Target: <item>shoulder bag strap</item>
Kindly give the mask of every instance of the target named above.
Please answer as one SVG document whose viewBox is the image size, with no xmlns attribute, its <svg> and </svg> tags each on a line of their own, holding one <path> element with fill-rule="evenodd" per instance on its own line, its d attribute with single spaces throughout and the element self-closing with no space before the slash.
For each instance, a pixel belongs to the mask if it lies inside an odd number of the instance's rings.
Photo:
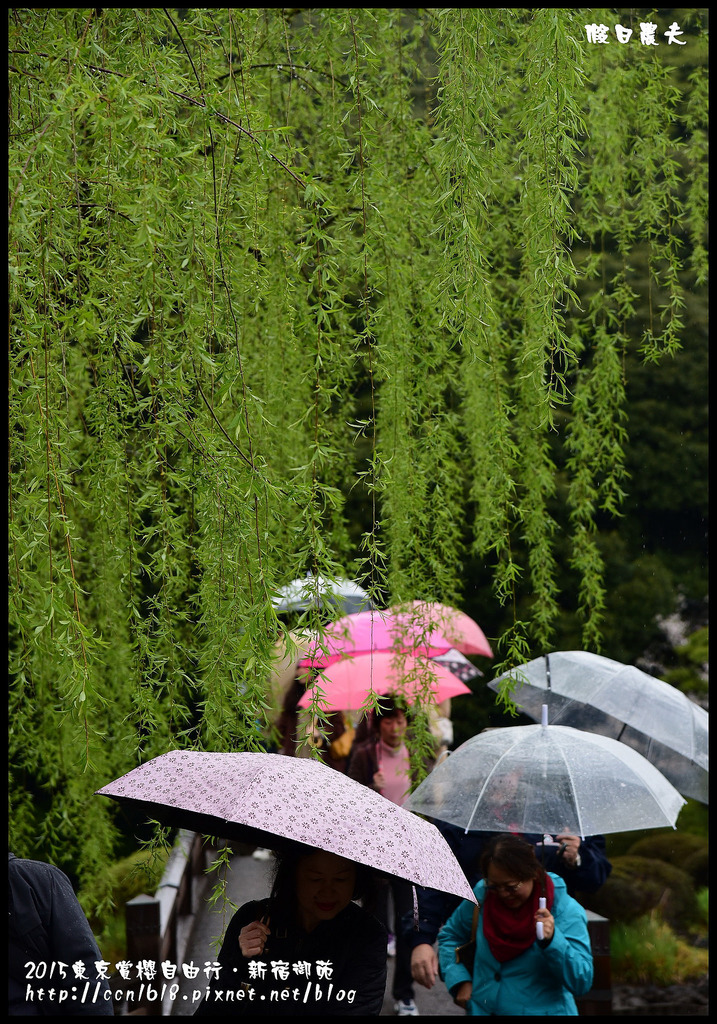
<svg viewBox="0 0 717 1024">
<path fill-rule="evenodd" d="M 471 941 L 475 941 L 476 937 L 479 915 L 481 908 L 480 902 L 474 908 L 472 922 Z"/>
</svg>

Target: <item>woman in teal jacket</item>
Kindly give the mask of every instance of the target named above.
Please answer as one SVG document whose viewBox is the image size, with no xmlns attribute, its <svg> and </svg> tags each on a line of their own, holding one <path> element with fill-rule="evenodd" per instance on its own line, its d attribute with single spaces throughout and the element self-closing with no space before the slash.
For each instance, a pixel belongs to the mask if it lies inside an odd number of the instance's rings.
<svg viewBox="0 0 717 1024">
<path fill-rule="evenodd" d="M 472 970 L 457 961 L 456 948 L 470 942 L 474 905 L 464 900 L 439 932 L 438 940 L 441 975 L 455 1002 L 472 1015 L 578 1015 L 575 997 L 586 994 L 592 986 L 593 963 L 585 910 L 567 892 L 564 879 L 543 870 L 536 857 L 534 847 L 516 836 L 506 833 L 494 837 L 486 848 L 481 861 L 483 878 L 474 889 L 480 908 Z M 539 921 L 544 937 L 536 936 Z M 540 905 L 541 896 L 546 900 L 545 908 Z"/>
</svg>

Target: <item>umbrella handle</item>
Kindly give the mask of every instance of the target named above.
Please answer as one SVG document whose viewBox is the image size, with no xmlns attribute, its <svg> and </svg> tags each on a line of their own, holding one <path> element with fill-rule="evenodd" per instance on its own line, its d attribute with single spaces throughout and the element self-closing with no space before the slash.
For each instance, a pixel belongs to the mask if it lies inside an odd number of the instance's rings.
<svg viewBox="0 0 717 1024">
<path fill-rule="evenodd" d="M 542 921 L 538 921 L 536 924 L 536 935 L 538 940 L 542 940 L 544 937 L 544 930 Z M 539 909 L 545 909 L 547 904 L 546 902 L 546 898 L 540 896 L 539 901 Z"/>
</svg>

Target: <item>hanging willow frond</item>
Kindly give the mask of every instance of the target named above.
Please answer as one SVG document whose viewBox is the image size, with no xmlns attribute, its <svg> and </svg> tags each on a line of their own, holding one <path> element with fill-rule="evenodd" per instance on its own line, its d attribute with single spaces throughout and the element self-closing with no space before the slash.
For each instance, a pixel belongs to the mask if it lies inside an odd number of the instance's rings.
<svg viewBox="0 0 717 1024">
<path fill-rule="evenodd" d="M 102 9 L 11 9 L 9 16 L 9 574 L 11 829 L 18 852 L 55 859 L 92 878 L 117 835 L 111 808 L 90 796 L 103 782 L 172 747 L 263 749 L 276 716 L 269 685 L 274 645 L 285 630 L 271 600 L 279 586 L 303 574 L 357 577 L 379 604 L 418 599 L 468 606 L 480 586 L 495 595 L 485 615 L 506 668 L 551 646 L 561 615 L 578 613 L 585 645 L 598 649 L 607 600 L 598 520 L 619 516 L 626 491 L 626 364 L 630 355 L 670 366 L 684 344 L 684 281 L 706 282 L 706 79 L 700 10 L 688 15 L 689 55 L 667 47 L 590 43 L 578 9 Z M 425 709 L 417 709 L 415 757 L 429 743 Z M 613 26 L 617 14 L 592 10 L 589 17 Z M 303 625 L 324 629 L 321 614 L 308 613 Z"/>
</svg>

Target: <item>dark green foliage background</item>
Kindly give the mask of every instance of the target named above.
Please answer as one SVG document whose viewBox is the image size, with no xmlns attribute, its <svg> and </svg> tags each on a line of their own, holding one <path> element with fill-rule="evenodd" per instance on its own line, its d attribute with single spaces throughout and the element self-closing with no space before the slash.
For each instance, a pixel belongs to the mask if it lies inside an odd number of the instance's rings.
<svg viewBox="0 0 717 1024">
<path fill-rule="evenodd" d="M 584 647 L 633 662 L 660 636 L 656 617 L 706 600 L 707 147 L 707 10 L 433 9 L 9 9 L 9 613 L 11 841 L 17 853 L 53 860 L 96 888 L 105 862 L 140 827 L 91 794 L 103 784 L 169 748 L 261 749 L 267 734 L 267 682 L 279 624 L 270 599 L 278 586 L 305 572 L 357 577 L 380 603 L 422 598 L 458 605 L 481 622 L 497 656 L 479 664 L 489 674 L 550 649 Z M 503 716 L 479 683 L 473 702 L 456 703 L 456 740 Z M 588 20 L 633 25 L 629 45 L 587 43 Z M 657 48 L 639 44 L 639 20 L 658 24 Z M 676 19 L 687 45 L 668 45 L 662 33 Z"/>
</svg>

